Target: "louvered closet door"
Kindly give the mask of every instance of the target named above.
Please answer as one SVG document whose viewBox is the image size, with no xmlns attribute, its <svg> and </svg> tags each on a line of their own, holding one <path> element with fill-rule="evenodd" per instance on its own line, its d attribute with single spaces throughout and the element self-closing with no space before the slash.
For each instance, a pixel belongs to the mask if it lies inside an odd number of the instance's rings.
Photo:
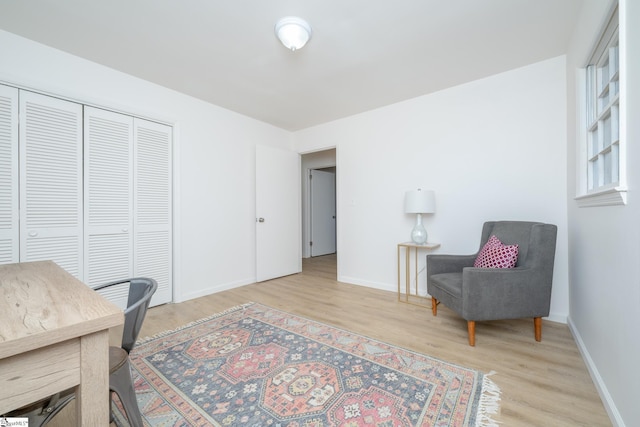
<svg viewBox="0 0 640 427">
<path fill-rule="evenodd" d="M 52 260 L 79 279 L 83 280 L 82 261 L 82 105 L 25 91 L 20 91 L 19 159 L 20 171 L 20 261 Z"/>
<path fill-rule="evenodd" d="M 133 154 L 133 117 L 90 107 L 85 107 L 84 121 L 85 173 L 85 279 L 87 284 L 92 287 L 115 280 L 131 278 L 133 274 Z M 122 307 L 126 306 L 126 288 L 118 291 L 108 290 L 105 296 Z"/>
<path fill-rule="evenodd" d="M 172 127 L 135 118 L 134 123 L 134 139 L 135 149 L 134 153 L 135 171 L 134 211 L 135 229 L 134 242 L 135 276 L 145 276 L 153 278 L 158 282 L 158 289 L 152 300 L 152 306 L 172 301 L 172 224 L 171 163 Z"/>
<path fill-rule="evenodd" d="M 18 178 L 18 89 L 0 85 L 0 264 L 19 262 L 19 253 Z"/>
</svg>

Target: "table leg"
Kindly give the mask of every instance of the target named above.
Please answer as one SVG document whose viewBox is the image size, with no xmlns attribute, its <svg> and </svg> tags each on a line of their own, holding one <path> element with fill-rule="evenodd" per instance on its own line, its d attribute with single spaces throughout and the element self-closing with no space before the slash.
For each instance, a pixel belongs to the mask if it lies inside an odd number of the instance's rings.
<svg viewBox="0 0 640 427">
<path fill-rule="evenodd" d="M 410 289 L 410 262 L 411 248 L 407 246 L 405 249 L 405 298 L 407 302 L 409 301 Z"/>
<path fill-rule="evenodd" d="M 418 290 L 418 275 L 419 277 L 418 270 L 418 250 L 416 247 L 414 252 L 415 256 L 414 262 L 415 268 L 415 295 L 417 296 L 419 295 Z"/>
<path fill-rule="evenodd" d="M 398 300 L 400 303 L 401 299 L 401 280 L 400 259 L 400 254 L 401 248 L 399 244 L 397 247 L 397 294 Z"/>
<path fill-rule="evenodd" d="M 81 337 L 80 348 L 80 383 L 76 388 L 76 406 L 78 426 L 109 426 L 109 365 L 108 352 L 109 340 L 108 329 Z"/>
</svg>

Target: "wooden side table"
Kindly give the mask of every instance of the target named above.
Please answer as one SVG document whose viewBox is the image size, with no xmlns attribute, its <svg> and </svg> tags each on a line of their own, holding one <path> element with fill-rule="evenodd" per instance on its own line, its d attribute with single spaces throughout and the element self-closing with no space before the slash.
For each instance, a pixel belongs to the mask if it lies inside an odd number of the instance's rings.
<svg viewBox="0 0 640 427">
<path fill-rule="evenodd" d="M 404 242 L 397 245 L 398 281 L 398 301 L 415 305 L 430 307 L 431 298 L 419 295 L 418 290 L 418 253 L 421 249 L 429 251 L 440 247 L 440 243 L 435 243 L 429 242 L 421 245 L 413 242 Z M 414 260 L 415 282 L 413 288 L 411 285 L 411 252 L 414 251 Z M 404 253 L 404 290 L 402 294 L 402 281 L 401 258 Z"/>
</svg>

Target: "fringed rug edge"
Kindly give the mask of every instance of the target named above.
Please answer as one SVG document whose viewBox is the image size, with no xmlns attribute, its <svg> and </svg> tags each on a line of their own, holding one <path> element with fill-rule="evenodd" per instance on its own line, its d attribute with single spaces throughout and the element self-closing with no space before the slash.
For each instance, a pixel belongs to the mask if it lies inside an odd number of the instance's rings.
<svg viewBox="0 0 640 427">
<path fill-rule="evenodd" d="M 493 416 L 499 412 L 500 406 L 499 404 L 501 393 L 500 387 L 493 381 L 489 377 L 495 374 L 495 370 L 483 375 L 482 384 L 482 388 L 478 410 L 477 411 L 475 427 L 498 427 L 498 422 L 493 419 Z"/>
</svg>

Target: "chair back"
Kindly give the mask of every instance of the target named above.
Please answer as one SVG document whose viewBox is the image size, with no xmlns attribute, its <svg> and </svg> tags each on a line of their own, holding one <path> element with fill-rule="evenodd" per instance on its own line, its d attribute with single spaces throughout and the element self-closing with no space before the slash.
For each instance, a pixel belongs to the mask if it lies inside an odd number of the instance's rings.
<svg viewBox="0 0 640 427">
<path fill-rule="evenodd" d="M 148 308 L 152 297 L 157 289 L 157 283 L 154 279 L 148 278 L 133 278 L 129 280 L 130 284 L 127 307 L 124 312 L 125 318 L 122 342 L 122 348 L 129 353 L 134 346 L 140 332 Z"/>
<path fill-rule="evenodd" d="M 557 226 L 550 224 L 546 224 L 538 222 L 514 221 L 496 221 L 485 223 L 483 229 L 481 240 L 480 248 L 482 248 L 491 235 L 495 235 L 503 244 L 508 245 L 518 244 L 518 256 L 516 267 L 531 267 L 540 266 L 544 264 L 550 265 L 552 271 L 554 261 L 556 244 Z"/>
<path fill-rule="evenodd" d="M 94 288 L 96 290 L 104 289 L 109 287 L 116 286 L 128 285 L 127 307 L 124 311 L 125 316 L 121 347 L 129 353 L 134 346 L 140 332 L 148 308 L 152 297 L 157 289 L 157 283 L 154 279 L 143 277 L 134 278 L 116 281 L 100 285 Z"/>
</svg>

